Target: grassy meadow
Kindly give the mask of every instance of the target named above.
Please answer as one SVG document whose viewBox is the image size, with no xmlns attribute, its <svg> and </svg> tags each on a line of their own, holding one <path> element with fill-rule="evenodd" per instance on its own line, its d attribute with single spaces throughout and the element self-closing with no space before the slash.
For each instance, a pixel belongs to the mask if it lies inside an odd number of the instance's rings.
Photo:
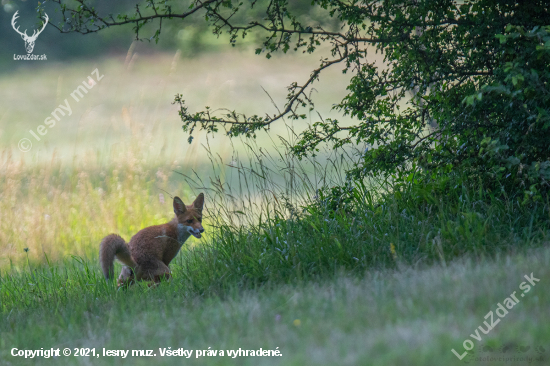
<svg viewBox="0 0 550 366">
<path fill-rule="evenodd" d="M 95 348 L 101 354 L 104 348 L 111 350 L 155 350 L 154 364 L 241 365 L 442 365 L 481 364 L 544 365 L 548 363 L 549 315 L 548 311 L 549 294 L 547 280 L 550 275 L 550 250 L 542 249 L 522 254 L 499 256 L 493 260 L 462 259 L 445 266 L 403 266 L 397 271 L 393 269 L 367 271 L 361 278 L 340 273 L 328 280 L 302 282 L 284 285 L 268 285 L 243 291 L 234 288 L 220 296 L 201 296 L 191 291 L 185 276 L 185 262 L 191 253 L 184 251 L 174 267 L 174 279 L 154 289 L 139 285 L 126 291 L 118 291 L 103 281 L 95 263 L 74 261 L 29 273 L 3 277 L 2 299 L 13 298 L 9 311 L 4 308 L 1 329 L 1 358 L 6 365 L 51 364 L 51 359 L 23 359 L 10 356 L 11 349 L 70 348 Z M 540 280 L 494 328 L 478 342 L 469 337 L 483 323 L 485 315 L 514 292 L 531 272 Z M 198 357 L 160 357 L 159 347 L 186 350 L 280 349 L 281 357 Z M 64 365 L 144 365 L 154 362 L 148 357 L 61 357 L 52 362 Z M 463 353 L 463 341 L 471 339 L 475 345 L 471 355 L 459 362 L 450 349 Z M 480 362 L 476 357 L 509 357 L 507 362 Z M 518 357 L 531 357 L 531 362 L 517 361 Z"/>
<path fill-rule="evenodd" d="M 69 65 L 55 64 L 33 69 L 22 67 L 11 73 L 1 74 L 3 87 L 0 93 L 0 144 L 2 171 L 0 178 L 1 200 L 0 268 L 17 267 L 28 260 L 56 260 L 68 255 L 90 255 L 97 251 L 97 243 L 109 232 L 120 232 L 128 237 L 141 228 L 166 220 L 172 210 L 169 195 L 179 195 L 187 202 L 192 202 L 195 194 L 176 171 L 189 175 L 196 174 L 209 184 L 212 155 L 219 163 L 216 172 L 224 176 L 230 163 L 236 164 L 243 149 L 221 134 L 208 138 L 199 134 L 191 146 L 182 130 L 176 107 L 170 103 L 176 93 L 183 93 L 199 110 L 205 106 L 230 106 L 248 113 L 258 113 L 275 108 L 262 87 L 279 103 L 283 104 L 287 85 L 293 80 L 308 74 L 312 59 L 298 60 L 291 66 L 275 60 L 272 73 L 264 73 L 266 60 L 260 57 L 247 58 L 235 53 L 206 54 L 197 58 L 187 58 L 179 52 L 172 54 L 140 55 L 134 43 L 125 56 Z M 28 130 L 38 135 L 37 128 L 65 100 L 69 101 L 73 114 L 63 116 L 38 142 Z M 102 78 L 77 102 L 70 96 L 78 85 L 90 77 L 96 80 L 95 69 Z M 17 148 L 20 138 L 29 138 L 33 145 L 30 151 L 22 152 Z M 260 136 L 260 144 L 269 148 L 277 137 Z M 273 133 L 287 136 L 287 130 L 280 128 Z M 342 79 L 339 92 L 344 93 L 345 83 Z M 161 194 L 167 197 L 164 204 L 159 201 Z"/>
<path fill-rule="evenodd" d="M 288 83 L 302 80 L 316 63 L 316 58 L 266 59 L 235 53 L 207 53 L 191 59 L 181 54 L 149 54 L 132 45 L 126 56 L 64 64 L 52 64 L 0 74 L 0 235 L 0 365 L 50 364 L 84 365 L 152 364 L 151 357 L 131 357 L 132 350 L 154 350 L 154 364 L 241 365 L 498 365 L 547 364 L 550 357 L 550 247 L 550 204 L 544 201 L 534 208 L 523 207 L 516 199 L 496 200 L 489 193 L 465 187 L 432 186 L 390 190 L 381 182 L 363 182 L 349 187 L 339 202 L 320 187 L 342 184 L 341 171 L 354 157 L 353 151 L 326 151 L 317 159 L 298 161 L 287 154 L 277 135 L 292 139 L 291 130 L 280 126 L 252 143 L 200 134 L 190 146 L 181 130 L 176 107 L 170 103 L 176 93 L 182 93 L 190 105 L 233 108 L 248 113 L 260 113 L 283 105 Z M 171 265 L 174 279 L 153 289 L 142 283 L 124 290 L 103 281 L 96 258 L 100 240 L 113 231 L 127 240 L 141 228 L 168 221 L 172 214 L 171 196 L 177 195 L 189 204 L 199 192 L 206 192 L 206 234 L 200 241 L 191 237 Z M 317 87 L 319 113 L 330 118 L 330 103 L 345 94 L 346 79 L 334 69 Z M 93 348 L 100 358 L 67 356 L 27 359 L 10 355 L 14 347 L 23 350 Z M 512 292 L 526 295 L 479 341 L 469 337 Z M 196 350 L 280 350 L 281 357 L 196 357 Z M 73 114 L 64 116 L 37 142 L 31 134 L 67 98 Z M 97 68 L 102 77 L 78 103 L 69 94 Z M 194 350 L 192 357 L 161 357 L 159 348 Z M 526 293 L 519 286 L 531 273 L 540 281 Z M 127 358 L 103 356 L 103 349 L 131 351 Z M 463 354 L 466 338 L 475 346 L 461 361 L 450 350 Z M 33 145 L 28 153 L 17 148 L 20 138 L 29 138 Z"/>
</svg>

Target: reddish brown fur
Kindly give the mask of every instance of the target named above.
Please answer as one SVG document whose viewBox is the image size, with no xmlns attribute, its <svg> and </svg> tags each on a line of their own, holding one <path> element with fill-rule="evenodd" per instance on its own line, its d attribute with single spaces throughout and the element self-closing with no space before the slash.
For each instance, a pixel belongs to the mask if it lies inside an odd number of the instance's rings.
<svg viewBox="0 0 550 366">
<path fill-rule="evenodd" d="M 189 230 L 193 231 L 193 235 L 199 238 L 204 230 L 201 223 L 202 219 L 202 210 L 204 203 L 204 196 L 201 192 L 191 206 L 185 206 L 179 197 L 175 197 L 173 203 L 175 216 L 169 223 L 144 228 L 133 236 L 127 245 L 119 235 L 111 234 L 103 239 L 100 246 L 100 261 L 104 275 L 108 279 L 112 277 L 114 257 L 127 265 L 122 270 L 118 280 L 119 285 L 128 284 L 136 280 L 148 280 L 157 283 L 163 278 L 171 278 L 169 264 L 179 251 L 183 243 L 190 235 Z"/>
</svg>

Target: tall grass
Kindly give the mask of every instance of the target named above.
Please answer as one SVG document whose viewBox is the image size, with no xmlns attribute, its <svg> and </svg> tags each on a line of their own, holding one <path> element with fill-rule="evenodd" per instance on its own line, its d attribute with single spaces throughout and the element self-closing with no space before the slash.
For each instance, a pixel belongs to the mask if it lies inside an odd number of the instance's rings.
<svg viewBox="0 0 550 366">
<path fill-rule="evenodd" d="M 549 202 L 532 207 L 524 206 L 514 199 L 502 200 L 474 185 L 454 180 L 443 180 L 428 184 L 367 181 L 346 181 L 342 172 L 354 162 L 357 151 L 326 151 L 322 159 L 297 160 L 283 146 L 269 151 L 249 143 L 245 152 L 232 151 L 230 163 L 227 156 L 215 155 L 206 147 L 211 166 L 209 174 L 176 168 L 174 164 L 150 170 L 140 156 L 139 147 L 130 148 L 110 170 L 94 163 L 93 157 L 76 163 L 71 171 L 63 170 L 53 157 L 50 166 L 28 169 L 7 156 L 0 185 L 2 194 L 0 224 L 0 240 L 8 245 L 3 248 L 4 267 L 26 268 L 29 261 L 35 264 L 58 260 L 70 254 L 95 259 L 99 240 L 108 233 L 117 232 L 127 239 L 142 228 L 167 221 L 171 215 L 171 193 L 183 191 L 189 202 L 197 192 L 206 192 L 207 238 L 185 248 L 173 264 L 175 271 L 181 271 L 195 293 L 220 293 L 237 283 L 245 287 L 271 282 L 292 282 L 332 275 L 341 270 L 359 274 L 370 268 L 395 268 L 401 263 L 420 265 L 447 262 L 469 253 L 482 258 L 500 252 L 511 252 L 549 243 Z"/>
<path fill-rule="evenodd" d="M 370 269 L 396 268 L 402 265 L 424 266 L 436 263 L 443 265 L 465 255 L 472 255 L 479 259 L 492 257 L 498 254 L 519 252 L 550 243 L 550 215 L 548 202 L 527 206 L 512 197 L 504 200 L 459 176 L 443 178 L 432 182 L 345 181 L 343 173 L 359 153 L 352 151 L 328 151 L 323 160 L 296 160 L 283 148 L 275 155 L 266 154 L 260 147 L 249 145 L 248 156 L 243 160 L 236 159 L 230 167 L 231 176 L 224 172 L 223 179 L 218 175 L 209 186 L 195 177 L 184 175 L 189 184 L 197 190 L 207 190 L 208 211 L 212 228 L 209 241 L 184 253 L 175 263 L 185 276 L 188 287 L 198 294 L 211 293 L 221 294 L 235 284 L 245 289 L 269 282 L 293 283 L 332 276 L 342 270 L 359 275 Z M 210 155 L 213 171 L 223 171 L 223 160 Z"/>
</svg>

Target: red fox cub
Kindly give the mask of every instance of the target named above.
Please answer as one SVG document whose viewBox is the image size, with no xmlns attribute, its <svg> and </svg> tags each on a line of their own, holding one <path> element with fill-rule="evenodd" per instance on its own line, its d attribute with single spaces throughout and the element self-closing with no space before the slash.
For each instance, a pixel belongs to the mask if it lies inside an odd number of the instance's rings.
<svg viewBox="0 0 550 366">
<path fill-rule="evenodd" d="M 125 264 L 118 279 L 118 286 L 131 283 L 135 280 L 146 280 L 158 283 L 163 278 L 168 279 L 171 275 L 168 265 L 177 254 L 185 241 L 192 235 L 199 239 L 204 231 L 202 224 L 202 211 L 204 203 L 204 196 L 201 192 L 191 206 L 186 206 L 179 197 L 174 197 L 173 204 L 175 216 L 171 221 L 165 224 L 147 227 L 141 230 L 131 238 L 128 244 L 117 234 L 110 234 L 101 241 L 99 254 L 101 267 L 107 281 L 114 276 L 114 262 L 115 256 L 121 263 Z"/>
</svg>

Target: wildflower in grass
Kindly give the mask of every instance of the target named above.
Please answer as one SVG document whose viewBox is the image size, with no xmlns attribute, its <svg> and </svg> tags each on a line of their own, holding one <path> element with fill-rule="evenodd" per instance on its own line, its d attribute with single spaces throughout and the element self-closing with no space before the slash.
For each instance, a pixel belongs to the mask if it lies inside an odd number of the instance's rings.
<svg viewBox="0 0 550 366">
<path fill-rule="evenodd" d="M 297 327 L 299 327 L 301 325 L 301 321 L 300 319 L 296 319 L 293 321 L 293 325 Z"/>
<path fill-rule="evenodd" d="M 395 246 L 393 243 L 390 243 L 390 251 L 392 256 L 394 260 L 397 260 L 397 256 Z"/>
</svg>

